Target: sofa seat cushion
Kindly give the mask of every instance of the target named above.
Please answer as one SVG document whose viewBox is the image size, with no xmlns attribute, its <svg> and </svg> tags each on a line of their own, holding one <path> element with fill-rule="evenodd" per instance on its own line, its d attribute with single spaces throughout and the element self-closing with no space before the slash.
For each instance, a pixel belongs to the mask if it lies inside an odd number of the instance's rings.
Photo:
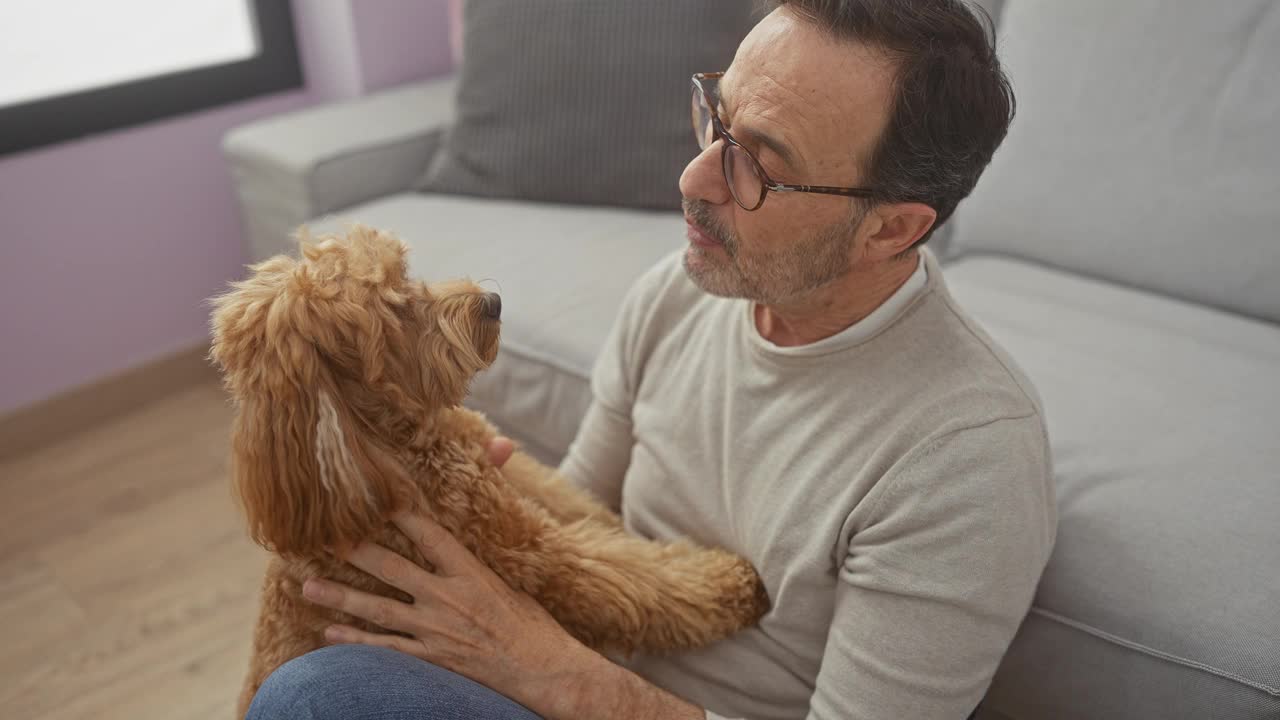
<svg viewBox="0 0 1280 720">
<path fill-rule="evenodd" d="M 1043 396 L 1054 459 L 1060 518 L 1058 539 L 1031 611 L 994 682 L 986 704 L 1013 718 L 1260 718 L 1280 715 L 1280 476 L 1280 327 L 1013 259 L 979 255 L 961 259 L 944 270 L 954 295 L 1020 363 Z"/>
<path fill-rule="evenodd" d="M 501 293 L 503 299 L 501 352 L 493 366 L 476 377 L 468 403 L 547 461 L 556 461 L 567 449 L 590 402 L 589 372 L 626 293 L 634 279 L 684 240 L 684 220 L 679 213 L 585 207 L 406 193 L 358 205 L 312 223 L 313 230 L 338 231 L 348 222 L 359 222 L 395 232 L 410 248 L 410 272 L 430 282 L 467 276 Z"/>
</svg>

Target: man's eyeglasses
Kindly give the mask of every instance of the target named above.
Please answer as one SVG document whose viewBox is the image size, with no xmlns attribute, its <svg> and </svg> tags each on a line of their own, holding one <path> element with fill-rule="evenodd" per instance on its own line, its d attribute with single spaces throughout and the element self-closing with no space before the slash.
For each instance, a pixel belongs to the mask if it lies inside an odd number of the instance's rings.
<svg viewBox="0 0 1280 720">
<path fill-rule="evenodd" d="M 692 78 L 692 120 L 699 147 L 704 151 L 717 140 L 723 140 L 722 155 L 722 168 L 726 182 L 736 202 L 746 211 L 754 211 L 762 205 L 768 192 L 803 192 L 869 198 L 874 194 L 871 189 L 802 185 L 788 185 L 775 182 L 768 175 L 754 154 L 733 138 L 724 127 L 715 108 L 717 103 L 709 88 L 710 83 L 719 80 L 724 72 L 694 74 Z"/>
</svg>

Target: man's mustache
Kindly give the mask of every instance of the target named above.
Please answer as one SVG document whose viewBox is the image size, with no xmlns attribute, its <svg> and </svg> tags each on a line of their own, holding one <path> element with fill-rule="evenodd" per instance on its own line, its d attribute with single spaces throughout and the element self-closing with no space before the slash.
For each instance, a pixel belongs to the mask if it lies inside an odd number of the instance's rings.
<svg viewBox="0 0 1280 720">
<path fill-rule="evenodd" d="M 709 204 L 705 201 L 685 199 L 682 202 L 684 212 L 697 226 L 703 232 L 722 243 L 728 253 L 732 256 L 736 253 L 737 243 L 731 232 L 721 226 L 712 215 Z"/>
</svg>

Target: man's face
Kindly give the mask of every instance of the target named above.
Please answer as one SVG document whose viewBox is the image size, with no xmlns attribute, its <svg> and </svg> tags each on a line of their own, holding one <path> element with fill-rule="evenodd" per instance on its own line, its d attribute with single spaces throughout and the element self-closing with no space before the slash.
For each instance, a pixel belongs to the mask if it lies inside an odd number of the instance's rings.
<svg viewBox="0 0 1280 720">
<path fill-rule="evenodd" d="M 742 42 L 730 67 L 719 83 L 719 115 L 729 133 L 754 153 L 773 180 L 788 184 L 859 186 L 889 114 L 893 76 L 891 63 L 876 51 L 833 40 L 783 6 L 762 20 Z M 733 201 L 721 169 L 721 143 L 715 143 L 688 164 L 680 180 L 686 216 L 691 226 L 684 264 L 692 280 L 709 293 L 774 305 L 797 299 L 842 277 L 857 265 L 861 241 L 858 231 L 864 216 L 856 202 L 846 197 L 805 193 L 769 193 L 762 207 L 748 213 Z"/>
</svg>

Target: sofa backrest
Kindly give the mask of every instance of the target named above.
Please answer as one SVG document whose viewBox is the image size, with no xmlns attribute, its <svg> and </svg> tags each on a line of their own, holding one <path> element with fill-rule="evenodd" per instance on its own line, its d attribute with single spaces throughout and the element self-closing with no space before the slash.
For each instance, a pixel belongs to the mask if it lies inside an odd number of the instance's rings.
<svg viewBox="0 0 1280 720">
<path fill-rule="evenodd" d="M 1064 269 L 1280 322 L 1280 3 L 1270 0 L 1215 2 L 1152 0 L 1007 0 L 1000 19 L 999 50 L 1017 93 L 1017 115 L 1008 137 L 972 195 L 958 209 L 951 254 L 991 252 L 1017 256 Z"/>
</svg>

